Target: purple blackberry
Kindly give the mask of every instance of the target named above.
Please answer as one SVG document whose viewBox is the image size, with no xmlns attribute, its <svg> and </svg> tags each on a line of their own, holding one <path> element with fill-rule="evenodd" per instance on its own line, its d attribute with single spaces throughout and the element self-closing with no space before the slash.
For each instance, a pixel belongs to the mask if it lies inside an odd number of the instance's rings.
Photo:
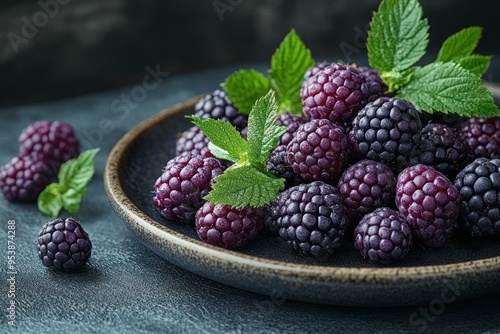
<svg viewBox="0 0 500 334">
<path fill-rule="evenodd" d="M 283 126 L 288 127 L 286 131 L 280 138 L 278 145 L 287 145 L 294 137 L 296 131 L 298 130 L 299 126 L 307 122 L 307 119 L 289 112 L 285 112 L 279 114 L 277 121 L 277 126 Z"/>
<path fill-rule="evenodd" d="M 460 193 L 461 199 L 461 213 L 458 219 L 459 227 L 468 232 L 475 238 L 479 238 L 500 237 L 500 159 L 478 158 L 458 173 L 454 185 Z"/>
<path fill-rule="evenodd" d="M 351 221 L 357 221 L 362 217 L 380 207 L 390 206 L 394 200 L 396 185 L 396 177 L 389 167 L 382 163 L 371 160 L 363 160 L 354 164 L 344 171 L 337 184 L 343 199 L 343 202 L 347 210 L 347 214 Z"/>
<path fill-rule="evenodd" d="M 36 202 L 39 195 L 51 181 L 52 176 L 54 176 L 53 171 L 50 166 L 38 157 L 38 155 L 26 155 L 14 158 L 7 164 L 0 168 L 0 188 L 6 199 L 12 202 Z"/>
<path fill-rule="evenodd" d="M 219 161 L 215 158 L 199 156 L 186 155 L 184 156 L 178 156 L 170 160 L 164 168 L 163 173 L 156 181 L 154 186 L 155 190 L 155 194 L 153 200 L 156 207 L 163 216 L 168 219 L 183 222 L 188 224 L 194 222 L 195 213 L 204 203 L 203 197 L 207 195 L 210 191 L 214 178 L 223 173 L 223 167 Z"/>
<path fill-rule="evenodd" d="M 269 157 L 266 162 L 266 166 L 268 171 L 272 174 L 279 178 L 285 179 L 287 185 L 290 185 L 299 180 L 298 176 L 293 170 L 287 159 L 287 149 L 285 145 L 279 145 L 272 151 Z"/>
<path fill-rule="evenodd" d="M 399 210 L 406 218 L 412 229 L 414 236 L 419 239 L 427 246 L 433 248 L 442 248 L 451 237 L 454 231 L 456 222 L 459 212 L 459 207 L 460 199 L 459 192 L 453 185 L 449 179 L 431 167 L 420 164 L 404 169 L 398 176 L 396 187 L 396 197 L 395 201 Z"/>
<path fill-rule="evenodd" d="M 340 247 L 342 238 L 348 225 L 348 220 L 339 190 L 335 187 L 321 181 L 315 181 L 311 183 L 297 185 L 279 194 L 274 207 L 275 211 L 271 212 L 272 218 L 276 220 L 276 225 L 279 229 L 279 234 L 287 243 L 293 251 L 305 256 L 312 256 L 320 260 L 326 257 L 336 248 Z"/>
<path fill-rule="evenodd" d="M 335 123 L 350 120 L 356 115 L 360 108 L 363 97 L 361 89 L 364 80 L 356 68 L 348 65 L 338 64 L 335 63 L 322 69 L 315 75 L 308 79 L 301 93 L 304 115 L 317 119 L 327 119 Z"/>
<path fill-rule="evenodd" d="M 349 148 L 346 136 L 342 128 L 325 119 L 313 119 L 308 122 L 300 126 L 296 133 L 295 138 L 287 145 L 287 157 L 295 173 L 299 175 L 304 181 L 332 181 L 337 177 L 346 163 L 349 157 Z"/>
<path fill-rule="evenodd" d="M 226 92 L 222 89 L 218 89 L 213 92 L 200 99 L 196 104 L 194 108 L 195 113 L 194 115 L 200 118 L 208 118 L 219 119 L 230 122 L 233 125 L 239 130 L 243 129 L 247 125 L 248 116 L 239 112 L 227 96 Z"/>
<path fill-rule="evenodd" d="M 84 266 L 91 256 L 92 244 L 88 235 L 78 221 L 71 218 L 58 218 L 43 225 L 38 235 L 38 255 L 44 265 L 51 268 L 66 271 L 70 271 L 78 269 Z"/>
<path fill-rule="evenodd" d="M 416 147 L 421 137 L 421 124 L 418 112 L 412 104 L 405 100 L 398 98 L 382 97 L 366 105 L 358 114 L 352 122 L 352 128 L 348 135 L 348 139 L 354 151 L 360 159 L 368 159 L 382 162 L 389 166 L 392 170 L 398 172 L 404 168 L 407 164 L 409 159 L 416 153 Z"/>
<path fill-rule="evenodd" d="M 304 90 L 307 85 L 308 80 L 322 70 L 331 65 L 331 63 L 329 62 L 324 61 L 322 62 L 317 63 L 306 71 L 304 75 L 304 80 L 301 86 L 301 91 Z"/>
<path fill-rule="evenodd" d="M 500 117 L 482 118 L 473 117 L 466 120 L 461 124 L 460 134 L 468 143 L 472 151 L 475 158 L 484 157 L 492 159 L 493 158 L 500 158 Z"/>
<path fill-rule="evenodd" d="M 26 155 L 37 154 L 48 164 L 55 170 L 64 162 L 78 156 L 80 149 L 80 145 L 78 140 L 75 136 L 73 129 L 69 124 L 57 121 L 48 121 L 46 120 L 33 123 L 23 130 L 19 138 L 20 148 L 20 156 Z"/>
<path fill-rule="evenodd" d="M 207 243 L 229 249 L 240 247 L 244 245 L 257 236 L 262 227 L 265 210 L 261 208 L 243 207 L 245 208 L 235 208 L 228 205 L 216 204 L 207 201 L 196 213 L 195 223 L 197 232 L 200 238 Z"/>
<path fill-rule="evenodd" d="M 198 126 L 193 126 L 182 133 L 176 142 L 176 155 L 201 155 L 207 157 L 213 157 L 213 155 L 210 151 L 208 147 L 209 140 L 206 136 L 201 130 Z"/>
<path fill-rule="evenodd" d="M 388 88 L 376 70 L 368 67 L 356 67 L 364 79 L 364 81 L 361 86 L 361 90 L 363 99 L 360 106 L 365 106 L 367 103 L 375 101 L 377 98 L 382 97 L 385 92 Z"/>
<path fill-rule="evenodd" d="M 404 216 L 399 212 L 386 207 L 381 207 L 363 217 L 355 229 L 354 234 L 354 245 L 360 252 L 363 257 L 369 259 L 372 263 L 389 264 L 403 259 L 412 247 L 413 243 L 413 237 L 411 229 Z"/>
<path fill-rule="evenodd" d="M 456 130 L 452 129 L 447 126 L 442 124 L 431 123 L 422 128 L 422 136 L 417 149 L 417 154 L 410 158 L 410 165 L 423 164 L 432 167 L 447 176 L 448 178 L 453 179 L 460 169 L 465 167 L 470 158 L 470 151 L 468 143 L 460 135 Z"/>
</svg>

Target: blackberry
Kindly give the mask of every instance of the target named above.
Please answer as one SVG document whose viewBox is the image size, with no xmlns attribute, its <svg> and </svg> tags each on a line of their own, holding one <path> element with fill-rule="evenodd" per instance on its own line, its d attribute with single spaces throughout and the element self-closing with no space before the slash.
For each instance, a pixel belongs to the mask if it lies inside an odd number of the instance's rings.
<svg viewBox="0 0 500 334">
<path fill-rule="evenodd" d="M 461 124 L 466 118 L 452 113 L 435 112 L 431 114 L 422 110 L 420 114 L 421 121 L 423 126 L 430 123 L 434 123 L 443 124 L 453 129 L 459 129 Z"/>
<path fill-rule="evenodd" d="M 492 159 L 495 158 L 500 158 L 500 117 L 481 118 L 477 117 L 473 117 L 466 120 L 461 124 L 460 133 L 463 138 L 467 141 L 472 151 L 475 158 L 484 157 Z"/>
<path fill-rule="evenodd" d="M 153 200 L 156 207 L 165 218 L 186 223 L 190 223 L 194 222 L 195 213 L 204 203 L 203 197 L 207 195 L 210 191 L 214 178 L 223 173 L 223 167 L 217 158 L 198 156 L 186 155 L 184 156 L 178 156 L 170 160 L 166 165 L 161 176 L 156 181 L 154 185 L 155 193 Z"/>
<path fill-rule="evenodd" d="M 250 207 L 238 208 L 222 204 L 214 204 L 207 201 L 196 213 L 195 223 L 197 232 L 200 238 L 207 243 L 229 249 L 240 247 L 244 245 L 257 236 L 262 227 L 265 210 L 262 208 L 254 208 Z"/>
<path fill-rule="evenodd" d="M 276 221 L 276 225 L 279 229 L 279 236 L 285 240 L 292 250 L 304 256 L 312 256 L 320 260 L 325 258 L 335 249 L 340 247 L 343 236 L 348 224 L 348 219 L 339 190 L 335 187 L 321 181 L 316 181 L 309 183 L 297 185 L 279 194 L 276 200 L 275 211 L 270 213 Z"/>
<path fill-rule="evenodd" d="M 300 125 L 304 124 L 308 121 L 307 119 L 289 112 L 284 112 L 279 114 L 277 121 L 277 125 L 287 127 L 286 131 L 280 138 L 278 145 L 287 145 L 293 138 Z"/>
<path fill-rule="evenodd" d="M 80 151 L 80 144 L 74 133 L 73 128 L 67 123 L 56 121 L 49 121 L 46 120 L 33 123 L 23 130 L 19 138 L 20 148 L 20 156 L 36 154 L 55 170 L 64 162 L 78 156 Z"/>
<path fill-rule="evenodd" d="M 467 164 L 470 158 L 470 151 L 468 143 L 460 135 L 456 130 L 452 129 L 447 126 L 442 124 L 431 123 L 422 128 L 422 137 L 418 145 L 417 154 L 410 158 L 410 165 L 422 164 L 431 166 L 451 179 Z"/>
<path fill-rule="evenodd" d="M 413 237 L 411 229 L 404 216 L 399 212 L 386 207 L 382 207 L 364 216 L 356 227 L 354 233 L 354 245 L 364 258 L 369 259 L 372 263 L 389 264 L 403 259 L 413 246 Z"/>
<path fill-rule="evenodd" d="M 272 174 L 279 178 L 285 179 L 286 184 L 290 185 L 299 180 L 298 175 L 294 172 L 292 168 L 288 162 L 287 155 L 287 149 L 285 145 L 279 145 L 272 151 L 269 157 L 266 162 L 266 166 L 268 171 Z"/>
<path fill-rule="evenodd" d="M 419 239 L 427 246 L 433 248 L 439 248 L 444 246 L 454 233 L 456 221 L 459 213 L 460 196 L 458 191 L 447 177 L 430 166 L 420 164 L 404 169 L 398 176 L 396 187 L 396 197 L 395 201 L 399 210 L 406 218 L 412 229 L 414 236 Z"/>
<path fill-rule="evenodd" d="M 461 199 L 461 213 L 458 220 L 460 228 L 468 232 L 475 238 L 500 237 L 500 159 L 478 158 L 458 173 L 454 185 L 460 193 Z"/>
<path fill-rule="evenodd" d="M 331 63 L 324 61 L 322 62 L 317 63 L 306 71 L 304 75 L 304 80 L 301 86 L 301 93 L 303 89 L 304 90 L 307 85 L 307 81 L 312 77 L 318 73 L 318 72 L 331 65 Z"/>
<path fill-rule="evenodd" d="M 208 147 L 209 140 L 206 136 L 201 130 L 198 126 L 192 126 L 181 134 L 177 140 L 175 149 L 176 155 L 201 155 L 207 157 L 213 157 L 213 155 L 210 151 Z"/>
<path fill-rule="evenodd" d="M 78 269 L 84 266 L 91 256 L 92 244 L 88 235 L 78 221 L 71 218 L 58 218 L 43 225 L 38 235 L 38 255 L 44 265 L 51 268 L 66 271 L 70 271 Z"/>
<path fill-rule="evenodd" d="M 363 97 L 361 89 L 364 80 L 356 68 L 348 65 L 338 64 L 335 63 L 324 68 L 307 80 L 304 87 L 301 92 L 301 96 L 303 105 L 303 111 L 305 115 L 317 119 L 327 119 L 335 123 L 351 120 L 359 111 Z"/>
<path fill-rule="evenodd" d="M 352 122 L 352 128 L 348 135 L 348 139 L 354 151 L 359 159 L 368 159 L 382 162 L 389 166 L 393 171 L 398 172 L 404 168 L 408 163 L 409 159 L 416 154 L 416 148 L 421 136 L 421 124 L 418 112 L 412 104 L 405 100 L 398 98 L 381 97 L 365 106 L 358 114 Z"/>
<path fill-rule="evenodd" d="M 304 181 L 332 181 L 338 176 L 349 157 L 349 148 L 346 136 L 342 128 L 325 119 L 313 119 L 299 127 L 293 140 L 287 146 L 287 157 L 289 162 L 292 166 L 294 172 L 300 176 Z"/>
<path fill-rule="evenodd" d="M 39 195 L 51 181 L 54 175 L 52 168 L 46 163 L 40 159 L 38 155 L 33 154 L 13 158 L 10 162 L 0 168 L 0 188 L 6 199 L 12 202 L 36 202 Z"/>
<path fill-rule="evenodd" d="M 360 106 L 365 106 L 367 103 L 375 101 L 377 98 L 382 97 L 385 92 L 388 88 L 376 70 L 368 67 L 357 67 L 358 71 L 363 76 L 364 81 L 361 86 L 361 90 L 363 98 Z"/>
<path fill-rule="evenodd" d="M 226 92 L 221 89 L 217 89 L 199 100 L 194 107 L 195 114 L 194 115 L 200 118 L 208 118 L 219 119 L 230 122 L 233 125 L 239 130 L 243 129 L 247 125 L 248 116 L 239 112 L 227 96 Z"/>
<path fill-rule="evenodd" d="M 344 205 L 346 206 L 347 214 L 351 221 L 357 221 L 362 217 L 380 207 L 390 206 L 394 200 L 396 185 L 396 177 L 389 167 L 382 163 L 371 160 L 363 160 L 352 165 L 344 171 L 341 177 L 337 182 L 337 186 L 342 196 Z"/>
</svg>

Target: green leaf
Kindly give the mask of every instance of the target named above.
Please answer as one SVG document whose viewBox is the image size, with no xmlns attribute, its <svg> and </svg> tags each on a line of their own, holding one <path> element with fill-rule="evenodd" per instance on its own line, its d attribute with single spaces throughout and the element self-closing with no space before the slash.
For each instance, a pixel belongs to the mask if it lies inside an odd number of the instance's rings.
<svg viewBox="0 0 500 334">
<path fill-rule="evenodd" d="M 483 76 L 486 72 L 491 64 L 492 56 L 476 55 L 472 55 L 464 57 L 453 60 L 462 67 L 467 70 L 479 77 Z"/>
<path fill-rule="evenodd" d="M 425 53 L 428 43 L 428 25 L 427 20 L 422 18 L 423 14 L 423 10 L 420 4 L 417 0 L 384 0 L 380 5 L 377 12 L 373 16 L 367 42 L 368 56 L 370 65 L 380 73 L 385 72 L 399 72 L 407 69 L 418 61 Z"/>
<path fill-rule="evenodd" d="M 221 175 L 216 178 L 212 191 L 204 198 L 210 202 L 230 205 L 239 208 L 247 206 L 258 207 L 265 205 L 275 198 L 277 193 L 284 188 L 284 179 L 279 179 L 267 174 L 261 172 L 250 166 L 243 165 L 229 168 Z"/>
<path fill-rule="evenodd" d="M 271 67 L 269 74 L 271 79 L 272 85 L 276 92 L 280 111 L 290 111 L 297 114 L 301 114 L 302 110 L 300 93 L 300 89 L 303 82 L 305 72 L 315 64 L 310 51 L 301 40 L 294 30 L 291 30 L 284 39 L 273 56 L 271 62 Z"/>
<path fill-rule="evenodd" d="M 271 88 L 271 84 L 270 80 L 260 73 L 254 70 L 241 70 L 229 76 L 222 85 L 224 87 L 228 97 L 233 103 L 236 108 L 242 113 L 249 114 L 253 105 L 257 99 L 266 94 Z"/>
<path fill-rule="evenodd" d="M 401 88 L 397 95 L 412 102 L 418 110 L 424 110 L 430 113 L 437 111 L 446 113 L 449 112 L 456 113 L 462 116 L 474 117 L 487 117 L 500 115 L 500 111 L 496 105 L 491 94 L 482 84 L 480 79 L 475 75 L 453 62 L 445 63 L 433 63 L 418 69 L 414 72 L 411 83 Z"/>
<path fill-rule="evenodd" d="M 79 190 L 71 189 L 71 188 L 64 192 L 62 196 L 62 204 L 64 208 L 65 209 L 72 214 L 75 214 L 79 212 L 80 206 L 81 201 L 86 191 L 86 187 L 83 189 Z"/>
<path fill-rule="evenodd" d="M 209 151 L 216 157 L 220 159 L 227 160 L 233 162 L 237 162 L 238 160 L 238 158 L 232 156 L 226 151 L 219 147 L 215 145 L 211 142 L 209 142 L 208 145 Z"/>
<path fill-rule="evenodd" d="M 57 183 L 52 183 L 47 186 L 39 195 L 37 201 L 38 208 L 41 212 L 54 218 L 58 215 L 63 206 L 62 191 L 61 186 Z"/>
<path fill-rule="evenodd" d="M 482 33 L 482 27 L 473 26 L 464 29 L 452 35 L 446 39 L 439 51 L 437 57 L 436 62 L 446 62 L 455 60 L 459 58 L 470 56 L 476 47 L 481 37 Z"/>
<path fill-rule="evenodd" d="M 265 165 L 265 163 L 270 154 L 271 150 L 275 148 L 281 135 L 286 131 L 286 127 L 278 127 L 276 123 L 278 118 L 277 105 L 274 93 L 271 89 L 266 95 L 257 100 L 251 111 L 248 122 L 248 129 L 249 129 L 247 138 L 249 146 L 249 153 L 250 161 L 261 165 Z"/>
<path fill-rule="evenodd" d="M 59 182 L 64 189 L 71 189 L 78 191 L 85 188 L 90 181 L 94 173 L 94 161 L 95 155 L 99 152 L 99 148 L 92 149 L 82 152 L 78 157 L 67 161 L 61 165 L 58 175 Z"/>
<path fill-rule="evenodd" d="M 192 119 L 194 124 L 198 126 L 208 138 L 212 144 L 218 148 L 211 152 L 217 157 L 232 161 L 237 161 L 246 155 L 248 151 L 248 144 L 241 136 L 237 129 L 227 121 L 219 120 L 208 118 L 203 119 L 193 116 Z M 216 156 L 220 154 L 224 152 L 223 156 Z"/>
</svg>

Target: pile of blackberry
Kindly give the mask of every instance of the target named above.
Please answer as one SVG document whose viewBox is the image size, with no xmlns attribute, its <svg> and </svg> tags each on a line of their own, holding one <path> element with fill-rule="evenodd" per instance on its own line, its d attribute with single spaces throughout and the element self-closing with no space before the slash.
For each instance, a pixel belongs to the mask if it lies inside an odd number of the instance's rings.
<svg viewBox="0 0 500 334">
<path fill-rule="evenodd" d="M 200 200 L 200 192 L 207 192 L 216 175 L 222 172 L 217 166 L 217 173 L 198 170 L 204 177 L 206 188 L 196 188 L 196 201 L 192 205 L 183 200 L 169 211 L 177 210 L 175 216 L 169 216 L 159 203 L 173 203 L 175 199 L 189 194 L 179 185 L 173 195 L 156 191 L 155 202 L 160 212 L 170 219 L 179 219 L 194 224 L 202 241 L 226 248 L 242 247 L 259 234 L 281 239 L 298 256 L 311 257 L 320 261 L 327 260 L 346 242 L 351 242 L 364 258 L 374 263 L 385 265 L 400 261 L 415 247 L 434 249 L 446 247 L 458 229 L 469 233 L 475 238 L 500 238 L 500 118 L 482 119 L 451 117 L 443 113 L 430 114 L 418 111 L 409 101 L 386 94 L 387 87 L 376 71 L 367 67 L 323 62 L 317 64 L 306 72 L 300 93 L 303 105 L 303 117 L 286 112 L 280 114 L 277 124 L 287 126 L 287 130 L 267 160 L 267 168 L 270 173 L 285 180 L 285 189 L 272 201 L 263 207 L 237 209 Z M 233 113 L 232 104 L 220 90 L 197 103 L 196 112 L 200 117 L 214 117 L 228 120 L 240 130 L 244 139 L 247 130 Z M 187 130 L 177 141 L 177 154 L 202 161 L 215 160 L 208 149 L 208 140 L 197 127 Z M 182 184 L 193 176 L 183 177 L 181 170 L 167 177 L 163 175 L 156 188 Z M 224 99 L 225 109 L 214 103 L 215 99 Z M 221 114 L 222 109 L 229 111 L 230 115 Z"/>
</svg>

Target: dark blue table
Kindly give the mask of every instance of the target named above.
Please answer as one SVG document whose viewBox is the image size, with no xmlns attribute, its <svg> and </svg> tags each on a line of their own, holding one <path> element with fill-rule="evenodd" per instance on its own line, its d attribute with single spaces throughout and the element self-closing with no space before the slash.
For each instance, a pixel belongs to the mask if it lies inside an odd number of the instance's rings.
<svg viewBox="0 0 500 334">
<path fill-rule="evenodd" d="M 5 164 L 18 153 L 17 138 L 22 129 L 34 121 L 45 119 L 66 121 L 73 126 L 85 149 L 97 146 L 102 148 L 96 159 L 96 173 L 83 200 L 80 213 L 76 217 L 90 234 L 94 246 L 91 260 L 83 271 L 75 273 L 59 273 L 45 268 L 38 259 L 35 240 L 40 227 L 50 219 L 39 212 L 34 204 L 12 204 L 0 196 L 0 255 L 2 315 L 0 319 L 0 333 L 4 328 L 22 333 L 70 332 L 75 333 L 140 333 L 157 332 L 180 333 L 261 333 L 278 332 L 303 333 L 348 332 L 391 333 L 422 332 L 435 333 L 500 333 L 500 295 L 495 295 L 470 301 L 450 302 L 403 308 L 354 308 L 308 304 L 259 295 L 228 287 L 198 276 L 177 267 L 148 250 L 129 232 L 110 206 L 104 191 L 102 177 L 107 156 L 114 145 L 128 130 L 157 112 L 187 99 L 215 89 L 236 67 L 224 68 L 173 76 L 157 75 L 158 85 L 150 77 L 147 82 L 110 91 L 41 104 L 0 109 L 0 164 Z M 15 284 L 10 289 L 7 258 L 7 230 L 9 220 L 15 228 Z M 11 300 L 15 300 L 15 327 L 9 326 L 7 304 Z M 143 71 L 145 76 L 156 68 L 152 65 Z M 265 71 L 267 67 L 255 66 L 257 70 Z"/>
</svg>

